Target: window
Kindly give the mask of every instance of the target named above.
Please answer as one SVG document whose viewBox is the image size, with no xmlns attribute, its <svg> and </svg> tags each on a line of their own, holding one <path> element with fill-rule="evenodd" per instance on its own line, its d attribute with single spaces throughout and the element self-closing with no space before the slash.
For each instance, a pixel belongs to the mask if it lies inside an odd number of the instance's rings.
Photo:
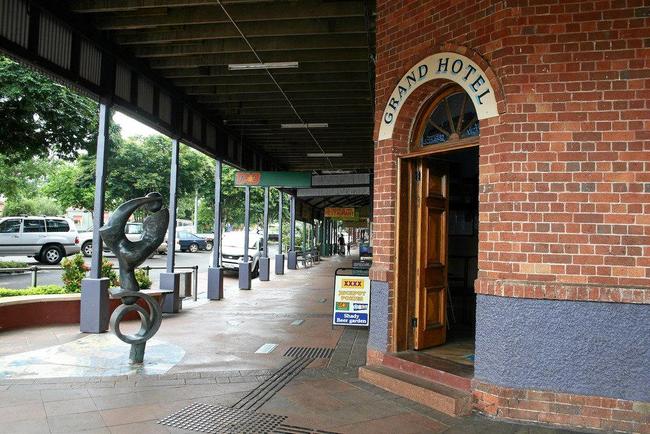
<svg viewBox="0 0 650 434">
<path fill-rule="evenodd" d="M 47 231 L 50 232 L 66 232 L 70 231 L 70 228 L 68 222 L 64 220 L 56 219 L 46 219 Z"/>
<path fill-rule="evenodd" d="M 426 147 L 479 136 L 479 123 L 474 106 L 469 96 L 462 89 L 455 88 L 435 100 L 432 106 L 425 113 L 420 123 L 418 139 L 416 145 L 420 147 Z"/>
<path fill-rule="evenodd" d="M 26 233 L 41 232 L 45 232 L 45 224 L 44 220 L 40 219 L 25 219 L 23 225 L 23 232 Z"/>
<path fill-rule="evenodd" d="M 9 219 L 2 222 L 0 222 L 0 233 L 18 233 L 20 230 L 21 220 L 19 219 Z"/>
</svg>

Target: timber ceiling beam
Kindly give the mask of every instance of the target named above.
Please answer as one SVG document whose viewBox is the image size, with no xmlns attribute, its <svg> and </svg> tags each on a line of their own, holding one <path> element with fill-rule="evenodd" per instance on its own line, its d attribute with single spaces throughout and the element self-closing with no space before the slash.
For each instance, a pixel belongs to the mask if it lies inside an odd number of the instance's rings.
<svg viewBox="0 0 650 434">
<path fill-rule="evenodd" d="M 245 22 L 238 24 L 248 38 L 271 38 L 287 36 L 326 35 L 356 34 L 367 35 L 363 26 L 363 18 L 357 17 L 350 18 L 326 18 L 303 20 L 282 20 L 251 22 Z M 159 29 L 150 29 L 146 31 L 121 31 L 115 35 L 115 42 L 125 46 L 134 45 L 164 44 L 182 42 L 200 42 L 241 37 L 232 24 L 228 23 L 215 23 L 213 24 L 200 24 L 185 26 L 164 27 Z"/>
<path fill-rule="evenodd" d="M 135 13 L 130 15 L 126 13 L 106 14 L 97 14 L 95 21 L 96 26 L 101 30 L 120 30 L 153 28 L 167 26 L 224 23 L 228 24 L 229 20 L 218 5 L 214 4 L 209 6 L 173 8 L 149 9 L 146 14 Z M 256 21 L 264 21 L 298 19 L 338 18 L 353 17 L 364 17 L 365 12 L 363 6 L 360 2 L 324 2 L 309 0 L 296 2 L 289 8 L 286 3 L 268 3 L 261 7 L 253 7 L 245 3 L 238 3 L 227 6 L 228 11 L 237 23 Z"/>
<path fill-rule="evenodd" d="M 362 34 L 357 35 L 329 35 L 307 36 L 282 36 L 270 38 L 251 38 L 250 40 L 256 50 L 265 59 L 264 52 L 273 51 L 314 50 L 360 48 L 367 49 L 368 45 L 367 37 Z M 133 55 L 142 58 L 154 58 L 213 54 L 218 53 L 249 53 L 250 49 L 244 40 L 232 38 L 194 43 L 175 43 L 134 46 L 130 47 Z"/>
<path fill-rule="evenodd" d="M 204 86 L 188 86 L 184 87 L 185 92 L 190 95 L 228 95 L 255 94 L 260 96 L 279 93 L 278 87 L 273 84 L 263 85 L 249 85 L 244 82 L 239 86 L 220 86 L 216 85 Z M 348 91 L 356 91 L 361 90 L 367 93 L 367 83 L 360 85 L 357 83 L 340 82 L 342 83 L 323 83 L 301 84 L 287 85 L 282 87 L 285 94 L 295 94 L 319 92 L 338 93 L 344 93 Z"/>
<path fill-rule="evenodd" d="M 112 12 L 129 11 L 152 8 L 159 8 L 163 7 L 168 8 L 198 6 L 208 6 L 216 4 L 214 0 L 74 0 L 70 2 L 70 11 L 78 13 L 101 13 Z M 246 3 L 267 3 L 271 1 L 281 1 L 279 0 L 220 0 L 224 5 L 228 5 Z M 283 0 L 287 2 L 294 0 Z"/>
<path fill-rule="evenodd" d="M 367 85 L 369 81 L 367 73 L 328 73 L 305 74 L 295 73 L 275 76 L 276 80 L 281 86 L 299 84 L 307 84 L 322 83 L 326 84 L 333 83 L 354 83 Z M 247 85 L 269 84 L 272 83 L 267 75 L 261 75 L 241 76 L 232 74 L 225 76 L 197 77 L 188 77 L 172 79 L 173 83 L 179 86 L 196 86 L 205 85 L 228 86 L 240 86 L 244 80 Z"/>
<path fill-rule="evenodd" d="M 358 73 L 364 73 L 368 74 L 368 66 L 366 62 L 356 61 L 348 61 L 328 62 L 324 58 L 322 63 L 310 62 L 300 64 L 298 69 L 289 69 L 285 70 L 279 69 L 273 71 L 273 75 L 276 79 L 288 74 L 294 74 L 305 75 L 309 77 L 314 74 L 341 73 L 347 74 Z M 205 65 L 203 66 L 190 66 L 168 67 L 165 72 L 165 76 L 171 79 L 175 78 L 198 77 L 220 77 L 224 76 L 251 77 L 268 76 L 265 71 L 259 70 L 229 72 L 227 65 Z"/>
<path fill-rule="evenodd" d="M 368 48 L 353 48 L 342 50 L 331 49 L 315 50 L 295 50 L 287 52 L 264 52 L 262 58 L 264 62 L 298 62 L 302 67 L 302 63 L 315 63 L 324 65 L 335 62 L 357 62 L 366 64 L 367 71 L 368 53 Z M 196 67 L 221 65 L 226 66 L 230 64 L 253 63 L 258 63 L 257 59 L 252 53 L 234 53 L 180 56 L 148 59 L 152 69 L 156 70 L 163 69 Z"/>
</svg>

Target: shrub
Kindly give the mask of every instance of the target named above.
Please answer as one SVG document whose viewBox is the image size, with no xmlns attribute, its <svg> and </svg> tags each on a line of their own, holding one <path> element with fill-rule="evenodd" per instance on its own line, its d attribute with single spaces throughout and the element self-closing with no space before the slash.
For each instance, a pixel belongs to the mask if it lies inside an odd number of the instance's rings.
<svg viewBox="0 0 650 434">
<path fill-rule="evenodd" d="M 28 264 L 23 262 L 11 261 L 0 261 L 0 274 L 22 273 L 24 273 L 24 271 L 4 271 L 3 268 L 28 268 Z"/>
<path fill-rule="evenodd" d="M 82 254 L 77 254 L 73 256 L 65 258 L 61 263 L 63 270 L 62 278 L 66 291 L 70 293 L 81 292 L 81 281 L 86 275 L 90 268 L 85 264 Z"/>
<path fill-rule="evenodd" d="M 120 285 L 117 272 L 114 270 L 112 268 L 114 264 L 103 257 L 102 265 L 101 276 L 109 279 L 109 287 L 119 287 Z"/>
<path fill-rule="evenodd" d="M 60 286 L 56 285 L 44 285 L 31 288 L 21 289 L 17 289 L 19 290 L 4 288 L 0 288 L 0 298 L 5 297 L 35 295 L 58 294 L 63 294 L 68 293 L 65 287 Z"/>
<path fill-rule="evenodd" d="M 67 258 L 62 261 L 63 274 L 62 278 L 64 285 L 68 292 L 72 293 L 81 291 L 81 280 L 86 277 L 87 273 L 91 268 L 85 264 L 82 254 L 78 254 Z M 115 287 L 119 286 L 118 274 L 112 268 L 114 264 L 103 258 L 102 265 L 101 276 L 104 277 L 109 278 L 109 284 L 111 287 Z"/>
<path fill-rule="evenodd" d="M 152 284 L 152 280 L 151 279 L 147 274 L 145 270 L 141 269 L 136 269 L 135 272 L 135 277 L 137 282 L 140 289 L 147 289 L 151 288 Z"/>
</svg>

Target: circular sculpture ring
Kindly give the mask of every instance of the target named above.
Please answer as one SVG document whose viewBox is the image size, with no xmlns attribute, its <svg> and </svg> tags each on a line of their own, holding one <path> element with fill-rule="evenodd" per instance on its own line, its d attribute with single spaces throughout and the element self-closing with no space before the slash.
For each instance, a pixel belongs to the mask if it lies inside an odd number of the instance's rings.
<svg viewBox="0 0 650 434">
<path fill-rule="evenodd" d="M 116 336 L 124 342 L 132 346 L 130 358 L 132 362 L 139 363 L 143 363 L 144 350 L 146 342 L 157 332 L 161 324 L 162 318 L 161 308 L 158 302 L 152 297 L 139 291 L 121 291 L 119 295 L 123 298 L 129 297 L 132 301 L 139 297 L 148 305 L 148 311 L 136 303 L 130 304 L 122 304 L 115 309 L 110 319 L 110 324 Z M 141 324 L 140 329 L 134 334 L 123 334 L 120 329 L 120 323 L 126 314 L 133 311 L 139 313 Z"/>
</svg>

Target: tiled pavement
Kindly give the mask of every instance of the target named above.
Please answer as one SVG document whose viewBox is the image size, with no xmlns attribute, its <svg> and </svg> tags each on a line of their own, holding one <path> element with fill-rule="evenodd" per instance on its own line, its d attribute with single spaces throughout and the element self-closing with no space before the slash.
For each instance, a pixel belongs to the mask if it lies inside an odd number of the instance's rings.
<svg viewBox="0 0 650 434">
<path fill-rule="evenodd" d="M 158 337 L 185 348 L 185 358 L 166 374 L 151 376 L 136 375 L 115 377 L 23 378 L 0 381 L 0 433 L 171 433 L 189 432 L 157 424 L 159 420 L 195 402 L 230 407 L 267 379 L 289 359 L 281 356 L 289 346 L 336 347 L 331 359 L 316 359 L 295 378 L 265 402 L 259 411 L 289 417 L 285 424 L 343 433 L 557 433 L 569 431 L 497 422 L 476 415 L 460 418 L 454 418 L 401 398 L 356 379 L 356 367 L 365 363 L 366 331 L 351 329 L 332 329 L 329 320 L 332 274 L 342 259 L 335 258 L 307 270 L 288 271 L 285 276 L 273 278 L 271 282 L 257 282 L 253 291 L 241 291 L 228 287 L 224 301 L 200 304 L 177 315 L 165 318 Z M 0 354 L 15 354 L 81 338 L 73 325 L 0 333 Z M 271 354 L 263 355 L 253 353 L 264 342 L 278 343 L 279 347 Z M 299 327 L 290 325 L 294 319 L 306 319 Z M 19 349 L 10 348 L 17 341 Z"/>
</svg>

